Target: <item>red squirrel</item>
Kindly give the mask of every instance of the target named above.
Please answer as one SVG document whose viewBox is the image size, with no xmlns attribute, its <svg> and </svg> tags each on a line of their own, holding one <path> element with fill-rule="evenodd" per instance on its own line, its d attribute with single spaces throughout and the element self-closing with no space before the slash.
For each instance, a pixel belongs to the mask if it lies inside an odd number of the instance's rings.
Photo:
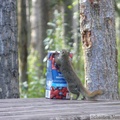
<svg viewBox="0 0 120 120">
<path fill-rule="evenodd" d="M 77 100 L 78 98 L 81 92 L 81 94 L 82 94 L 84 98 L 89 100 L 90 99 L 94 99 L 95 96 L 103 94 L 103 91 L 101 90 L 96 90 L 92 92 L 88 91 L 82 84 L 82 83 L 79 78 L 75 72 L 75 71 L 72 66 L 71 63 L 69 56 L 69 52 L 68 54 L 67 50 L 63 49 L 60 53 L 59 57 L 58 54 L 55 58 L 56 65 L 58 66 L 60 71 L 63 75 L 66 80 L 67 84 L 68 84 L 68 88 L 70 92 L 77 95 L 76 98 Z"/>
</svg>

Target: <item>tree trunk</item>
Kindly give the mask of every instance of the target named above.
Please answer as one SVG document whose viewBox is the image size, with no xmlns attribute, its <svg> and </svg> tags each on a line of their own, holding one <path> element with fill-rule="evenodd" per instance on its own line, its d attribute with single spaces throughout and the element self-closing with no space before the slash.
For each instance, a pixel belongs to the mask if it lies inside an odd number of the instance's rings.
<svg viewBox="0 0 120 120">
<path fill-rule="evenodd" d="M 19 34 L 18 32 L 19 36 L 19 69 L 20 77 L 19 75 L 20 80 L 22 83 L 26 81 L 27 81 L 28 77 L 27 72 L 27 55 L 28 57 L 27 48 L 27 36 L 28 38 L 27 33 L 27 21 L 26 16 L 27 18 L 26 13 L 26 0 L 22 0 L 18 1 L 18 6 L 19 10 L 18 11 L 19 15 L 18 20 Z"/>
<path fill-rule="evenodd" d="M 79 54 L 80 42 L 80 31 L 79 26 L 80 28 L 79 21 L 80 17 L 78 16 L 79 10 L 79 0 L 78 2 L 75 6 L 74 4 L 73 11 L 73 35 L 75 46 L 74 44 L 75 53 L 78 54 Z"/>
<path fill-rule="evenodd" d="M 31 37 L 31 41 L 33 49 L 33 50 L 37 50 L 38 54 L 39 52 L 40 58 L 40 63 L 42 63 L 45 56 L 45 53 L 43 41 L 47 36 L 46 32 L 47 28 L 48 16 L 48 9 L 47 0 L 35 0 L 33 1 L 32 2 L 32 9 L 31 24 L 31 29 L 32 27 L 31 34 L 32 32 Z"/>
<path fill-rule="evenodd" d="M 66 46 L 69 46 L 67 45 L 72 46 L 74 41 L 73 42 L 72 33 L 72 21 L 73 17 L 72 19 L 73 15 L 72 8 L 69 7 L 72 6 L 72 0 L 64 0 L 63 3 L 63 21 L 64 25 L 63 28 L 64 26 L 63 30 L 64 42 Z"/>
<path fill-rule="evenodd" d="M 81 0 L 80 5 L 80 14 L 81 18 L 80 25 L 82 37 L 85 59 L 85 79 L 88 87 L 90 91 L 93 91 L 99 89 L 104 89 L 104 94 L 97 98 L 104 99 L 115 99 L 113 100 L 119 99 L 118 90 L 118 83 L 117 54 L 116 44 L 115 35 L 115 12 L 114 7 L 115 1 L 113 0 Z"/>
<path fill-rule="evenodd" d="M 31 5 L 32 7 L 31 3 L 32 5 L 32 0 L 26 0 L 26 14 L 27 28 L 27 47 L 29 48 L 30 47 L 31 39 L 31 24 L 30 20 L 31 12 Z M 29 50 L 28 53 L 29 55 Z"/>
<path fill-rule="evenodd" d="M 14 0 L 1 0 L 0 3 L 0 38 L 0 98 L 18 98 L 19 96 L 19 92 L 18 69 L 18 56 L 17 39 L 17 24 L 16 7 L 16 1 Z"/>
<path fill-rule="evenodd" d="M 43 58 L 44 60 L 45 54 L 44 43 L 43 42 L 44 40 L 47 36 L 46 31 L 48 27 L 47 28 L 48 19 L 49 21 L 48 12 L 48 0 L 41 0 L 39 1 L 40 3 L 40 13 L 39 11 L 40 17 L 40 22 L 39 20 L 40 24 L 40 34 L 39 32 L 40 39 L 40 43 L 39 50 L 40 48 L 39 52 L 40 50 L 40 56 L 41 54 L 40 58 L 40 62 L 43 63 Z"/>
</svg>

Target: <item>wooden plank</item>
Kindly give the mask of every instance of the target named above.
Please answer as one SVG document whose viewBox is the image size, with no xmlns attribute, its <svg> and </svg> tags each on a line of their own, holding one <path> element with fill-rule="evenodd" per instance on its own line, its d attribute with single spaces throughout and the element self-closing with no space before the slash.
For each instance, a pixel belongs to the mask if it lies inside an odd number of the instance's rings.
<svg viewBox="0 0 120 120">
<path fill-rule="evenodd" d="M 46 119 L 47 120 L 56 120 L 63 119 L 61 120 L 82 119 L 86 120 L 90 119 L 90 115 L 93 114 L 95 114 L 118 115 L 120 114 L 120 101 L 82 101 L 72 100 L 74 101 L 68 100 L 55 100 L 45 99 L 41 98 L 43 99 L 10 99 L 0 100 L 0 119 L 11 120 L 23 120 L 21 119 L 31 120 L 35 119 L 42 120 Z"/>
</svg>

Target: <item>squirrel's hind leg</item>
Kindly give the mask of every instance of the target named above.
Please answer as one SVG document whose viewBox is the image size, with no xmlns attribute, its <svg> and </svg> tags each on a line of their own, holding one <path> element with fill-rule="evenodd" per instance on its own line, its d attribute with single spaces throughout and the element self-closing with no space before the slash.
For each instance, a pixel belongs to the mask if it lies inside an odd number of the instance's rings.
<svg viewBox="0 0 120 120">
<path fill-rule="evenodd" d="M 77 100 L 79 98 L 80 94 L 81 93 L 77 93 L 76 96 L 75 100 Z"/>
</svg>

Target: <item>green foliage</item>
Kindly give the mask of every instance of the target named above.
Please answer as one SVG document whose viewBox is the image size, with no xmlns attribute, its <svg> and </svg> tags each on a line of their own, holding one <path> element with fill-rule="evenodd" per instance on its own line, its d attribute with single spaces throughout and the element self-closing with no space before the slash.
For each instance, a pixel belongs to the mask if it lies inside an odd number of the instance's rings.
<svg viewBox="0 0 120 120">
<path fill-rule="evenodd" d="M 72 46 L 74 47 L 70 47 L 69 43 L 66 47 L 66 45 L 63 37 L 63 29 L 66 24 L 67 26 L 67 23 L 63 23 L 63 13 L 61 12 L 56 8 L 55 7 L 53 14 L 53 18 L 52 20 L 48 22 L 49 29 L 47 31 L 47 36 L 44 42 L 46 52 L 49 50 L 54 50 L 58 51 L 64 48 L 70 50 L 73 54 L 73 61 L 72 59 L 73 65 L 77 74 L 84 84 L 84 60 L 82 46 L 79 40 L 80 38 L 80 34 L 78 29 L 77 33 L 75 33 L 73 34 L 78 36 L 78 44 L 74 42 Z M 45 78 L 46 69 L 46 65 L 42 66 L 39 62 L 38 53 L 34 52 L 28 56 L 28 83 L 26 82 L 22 83 L 22 88 L 21 88 L 23 92 L 21 93 L 21 97 L 27 98 L 32 97 L 43 97 L 45 93 L 45 82 L 46 76 Z M 118 54 L 118 66 L 119 80 L 120 78 L 120 51 L 119 47 L 120 45 L 120 37 L 119 39 L 117 35 Z M 50 1 L 50 6 L 53 7 L 56 5 L 61 4 L 61 2 L 64 0 L 54 0 Z M 72 5 L 69 5 L 68 7 L 69 9 L 73 9 L 74 6 L 78 4 L 78 0 L 74 0 Z M 77 11 L 73 13 L 73 19 L 79 19 L 78 17 L 79 15 L 79 11 Z M 44 60 L 46 63 L 47 58 L 45 58 Z M 119 87 L 120 85 L 120 80 L 119 82 Z M 75 39 L 75 36 L 72 38 Z M 119 2 L 120 2 L 119 0 L 116 1 Z M 118 8 L 117 11 L 118 13 Z M 79 25 L 78 28 L 79 29 Z M 41 68 L 42 67 L 42 70 Z"/>
<path fill-rule="evenodd" d="M 43 97 L 45 93 L 45 79 L 46 67 L 42 67 L 42 69 L 40 69 L 42 65 L 40 64 L 38 56 L 38 53 L 34 51 L 34 52 L 29 55 L 28 58 L 28 83 L 26 82 L 22 83 L 22 90 L 23 92 L 21 93 L 21 97 L 26 98 L 33 98 L 31 97 L 35 98 L 39 97 Z"/>
<path fill-rule="evenodd" d="M 116 12 L 119 16 L 120 18 L 120 1 L 116 0 L 115 4 L 115 8 Z"/>
<path fill-rule="evenodd" d="M 75 47 L 75 45 L 72 49 L 69 44 L 66 47 L 65 42 L 63 39 L 63 27 L 68 24 L 67 23 L 63 23 L 63 14 L 64 13 L 60 12 L 56 7 L 53 13 L 53 20 L 48 22 L 49 29 L 47 31 L 47 36 L 45 40 L 44 41 L 45 48 L 47 53 L 48 50 L 56 50 L 58 51 L 64 48 L 65 48 L 71 51 L 74 55 L 73 60 L 73 64 L 78 75 L 80 76 L 80 77 L 82 81 L 84 77 L 83 62 L 83 58 L 81 61 L 82 56 L 81 47 L 80 48 L 77 52 L 74 47 Z M 39 56 L 37 52 L 33 51 L 35 52 L 30 52 L 29 56 L 28 57 L 28 73 L 27 71 L 28 77 L 28 82 L 26 82 L 22 83 L 22 90 L 21 97 L 25 98 L 36 97 L 43 97 L 45 94 L 45 82 L 46 76 L 45 78 L 46 69 L 46 65 L 43 66 L 40 64 L 39 59 L 37 56 Z M 54 0 L 52 1 L 51 2 L 51 6 L 53 6 L 63 1 L 61 0 Z M 71 9 L 72 9 L 73 5 L 69 5 L 68 8 Z M 47 58 L 46 59 L 45 57 L 44 62 L 46 62 Z M 74 0 L 74 4 L 76 4 L 75 2 Z M 78 15 L 77 13 L 74 15 Z M 42 66 L 42 70 L 41 67 L 41 65 Z"/>
<path fill-rule="evenodd" d="M 117 58 L 118 64 L 118 73 L 119 87 L 119 92 L 120 90 L 120 46 L 119 48 L 120 44 L 120 1 L 118 0 L 116 0 L 115 6 L 116 14 L 117 12 L 116 17 L 116 37 L 117 47 L 117 51 L 118 55 L 117 53 L 118 57 L 117 55 L 118 60 Z"/>
<path fill-rule="evenodd" d="M 52 8 L 56 6 L 57 5 L 61 4 L 63 0 L 51 0 L 50 3 L 50 7 Z"/>
<path fill-rule="evenodd" d="M 118 54 L 117 58 L 118 64 L 118 74 L 119 86 L 119 92 L 120 90 L 120 46 L 119 48 L 120 44 L 120 37 L 119 39 L 117 35 L 117 46 Z"/>
<path fill-rule="evenodd" d="M 58 12 L 58 10 L 55 10 L 54 13 L 54 17 L 52 22 L 48 22 L 49 29 L 47 31 L 47 37 L 44 41 L 46 51 L 47 50 L 59 50 L 64 47 L 63 35 L 63 31 L 62 18 L 62 13 Z"/>
<path fill-rule="evenodd" d="M 62 13 L 60 12 L 57 11 L 59 10 L 55 10 L 54 13 L 54 17 L 53 21 L 49 22 L 48 23 L 49 29 L 47 31 L 47 37 L 44 41 L 46 51 L 51 50 L 58 51 L 64 48 L 67 49 L 73 53 L 73 65 L 75 69 L 76 72 L 81 79 L 83 83 L 84 81 L 84 60 L 82 50 L 82 45 L 80 43 L 76 44 L 74 42 L 72 46 L 74 47 L 70 47 L 70 45 L 69 43 L 66 47 L 64 40 L 63 39 L 63 29 L 64 25 L 68 24 L 66 23 L 63 24 Z M 76 34 L 78 35 L 78 39 L 80 39 L 80 34 L 77 30 L 78 33 L 73 33 Z M 78 15 L 77 11 L 76 14 L 77 15 Z M 77 50 L 75 49 L 78 48 Z"/>
</svg>

